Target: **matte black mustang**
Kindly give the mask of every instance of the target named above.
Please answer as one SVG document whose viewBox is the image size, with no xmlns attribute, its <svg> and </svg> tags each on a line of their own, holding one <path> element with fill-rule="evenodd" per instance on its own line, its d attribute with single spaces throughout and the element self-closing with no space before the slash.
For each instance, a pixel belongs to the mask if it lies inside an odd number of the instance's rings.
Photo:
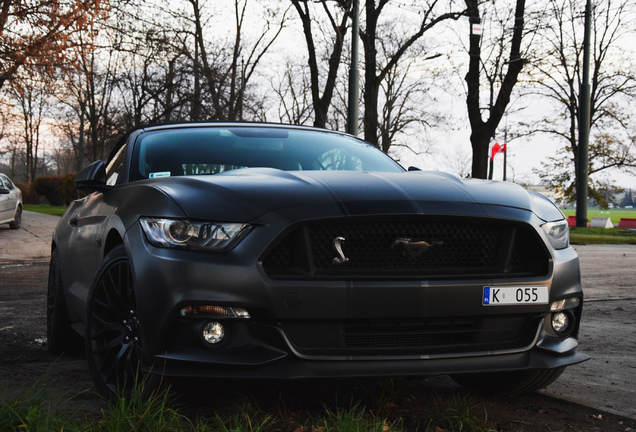
<svg viewBox="0 0 636 432">
<path fill-rule="evenodd" d="M 497 393 L 516 393 L 546 387 L 568 366 L 589 358 L 575 351 L 583 298 L 577 254 L 569 245 L 567 221 L 549 200 L 513 184 L 461 179 L 438 172 L 407 171 L 371 145 L 349 135 L 312 128 L 265 124 L 170 124 L 138 129 L 126 135 L 107 162 L 96 161 L 77 175 L 75 186 L 93 193 L 72 203 L 54 231 L 48 291 L 48 340 L 50 352 L 58 353 L 84 347 L 96 387 L 105 395 L 129 388 L 139 370 L 154 384 L 161 375 L 238 378 L 287 378 L 449 375 L 468 388 Z"/>
</svg>

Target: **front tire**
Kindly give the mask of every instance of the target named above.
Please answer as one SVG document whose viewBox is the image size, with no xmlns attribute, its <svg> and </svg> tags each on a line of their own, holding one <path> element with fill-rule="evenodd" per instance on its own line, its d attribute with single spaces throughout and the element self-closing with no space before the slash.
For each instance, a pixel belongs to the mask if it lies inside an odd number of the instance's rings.
<svg viewBox="0 0 636 432">
<path fill-rule="evenodd" d="M 158 386 L 161 378 L 152 374 L 145 375 L 142 371 L 143 352 L 140 338 L 134 285 L 129 260 L 124 245 L 119 245 L 106 255 L 99 269 L 88 299 L 85 342 L 85 347 L 89 369 L 98 391 L 107 398 L 130 395 L 136 387 L 144 395 L 150 395 Z"/>
<path fill-rule="evenodd" d="M 17 206 L 13 221 L 9 223 L 9 227 L 12 229 L 18 229 L 21 227 L 22 215 L 22 206 Z"/>
<path fill-rule="evenodd" d="M 512 396 L 536 391 L 547 387 L 559 378 L 561 374 L 565 371 L 566 367 L 558 367 L 560 368 L 549 369 L 525 370 L 505 372 L 480 373 L 466 374 L 458 374 L 450 376 L 453 380 L 465 388 L 485 396 Z"/>
</svg>

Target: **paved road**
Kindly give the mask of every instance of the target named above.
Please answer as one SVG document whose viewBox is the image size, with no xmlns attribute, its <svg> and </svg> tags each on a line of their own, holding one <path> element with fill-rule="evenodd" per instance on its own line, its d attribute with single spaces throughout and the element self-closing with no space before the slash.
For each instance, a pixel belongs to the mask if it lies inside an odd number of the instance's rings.
<svg viewBox="0 0 636 432">
<path fill-rule="evenodd" d="M 8 224 L 0 225 L 0 262 L 31 260 L 48 260 L 50 256 L 50 248 L 53 230 L 60 218 L 56 216 L 47 215 L 38 213 L 25 211 L 23 214 L 22 229 L 14 230 L 10 229 Z"/>
<path fill-rule="evenodd" d="M 636 326 L 636 284 L 634 280 L 636 269 L 636 246 L 603 246 L 575 246 L 581 260 L 583 284 L 586 296 L 583 322 L 581 329 L 581 350 L 592 355 L 592 360 L 569 368 L 559 380 L 542 393 L 636 419 L 636 337 L 634 333 Z M 0 265 L 24 261 L 47 261 L 49 254 L 51 231 L 60 218 L 24 211 L 22 230 L 10 230 L 7 225 L 0 226 Z M 440 386 L 454 385 L 448 380 L 441 379 Z"/>
<path fill-rule="evenodd" d="M 636 252 L 636 245 L 595 245 L 593 246 L 574 246 L 580 256 L 582 279 L 585 296 L 583 316 L 580 334 L 580 349 L 593 357 L 588 362 L 568 368 L 558 381 L 543 391 L 547 394 L 636 419 Z"/>
</svg>

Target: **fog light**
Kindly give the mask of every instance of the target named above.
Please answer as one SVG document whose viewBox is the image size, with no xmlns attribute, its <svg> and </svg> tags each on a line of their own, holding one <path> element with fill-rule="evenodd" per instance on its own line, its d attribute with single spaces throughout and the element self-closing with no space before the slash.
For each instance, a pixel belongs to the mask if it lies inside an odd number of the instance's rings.
<svg viewBox="0 0 636 432">
<path fill-rule="evenodd" d="M 202 336 L 204 341 L 209 344 L 216 344 L 222 341 L 225 334 L 225 330 L 222 324 L 218 322 L 208 322 L 203 328 L 202 332 Z"/>
<path fill-rule="evenodd" d="M 557 334 L 562 334 L 566 333 L 569 329 L 570 325 L 570 318 L 566 312 L 558 312 L 552 314 L 552 327 Z"/>
</svg>

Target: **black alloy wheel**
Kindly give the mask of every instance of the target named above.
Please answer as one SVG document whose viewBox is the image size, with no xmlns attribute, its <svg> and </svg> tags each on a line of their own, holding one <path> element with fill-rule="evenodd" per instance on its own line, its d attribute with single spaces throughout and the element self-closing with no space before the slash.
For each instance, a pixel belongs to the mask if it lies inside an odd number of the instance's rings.
<svg viewBox="0 0 636 432">
<path fill-rule="evenodd" d="M 86 354 L 91 374 L 98 391 L 103 395 L 110 398 L 119 395 L 129 395 L 135 388 L 148 396 L 158 387 L 160 376 L 142 373 L 142 350 L 139 331 L 139 322 L 130 263 L 124 246 L 120 245 L 106 255 L 98 272 L 88 300 L 85 342 Z"/>
</svg>

